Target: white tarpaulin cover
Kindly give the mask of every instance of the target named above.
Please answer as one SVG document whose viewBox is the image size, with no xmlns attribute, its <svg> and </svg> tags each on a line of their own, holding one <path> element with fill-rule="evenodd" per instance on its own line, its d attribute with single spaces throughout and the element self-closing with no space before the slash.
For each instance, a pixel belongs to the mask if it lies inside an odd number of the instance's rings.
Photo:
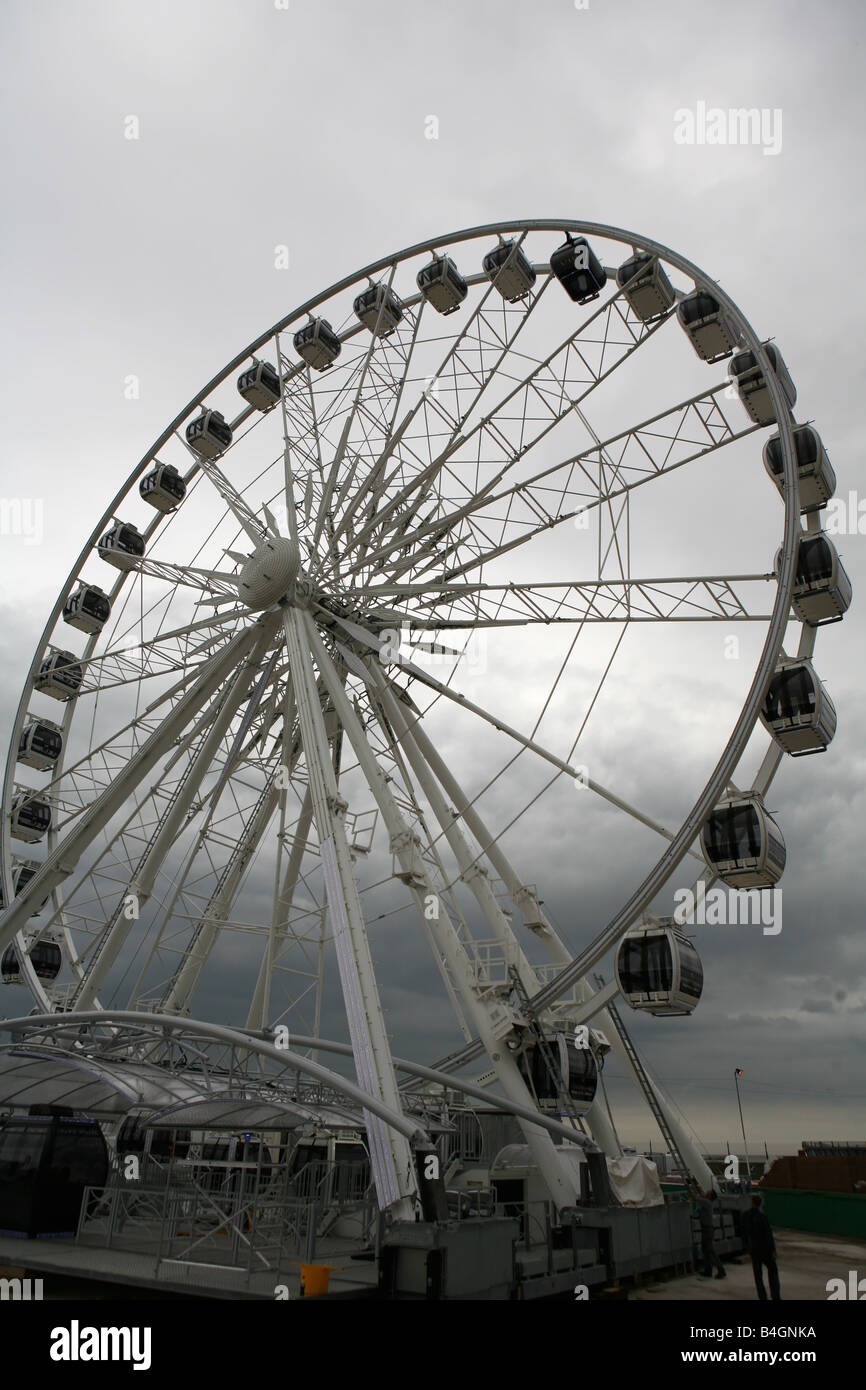
<svg viewBox="0 0 866 1390">
<path fill-rule="evenodd" d="M 664 1204 L 664 1198 L 660 1185 L 656 1165 L 641 1155 L 624 1155 L 617 1158 L 607 1158 L 607 1164 L 610 1183 L 614 1194 L 622 1205 L 646 1207 Z"/>
</svg>

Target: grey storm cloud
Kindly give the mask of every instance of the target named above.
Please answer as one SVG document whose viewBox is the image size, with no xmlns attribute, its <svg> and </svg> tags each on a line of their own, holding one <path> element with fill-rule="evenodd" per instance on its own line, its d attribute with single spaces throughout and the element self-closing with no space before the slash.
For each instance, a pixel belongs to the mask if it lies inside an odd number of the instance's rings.
<svg viewBox="0 0 866 1390">
<path fill-rule="evenodd" d="M 416 0 L 249 5 L 240 0 L 93 0 L 87 5 L 6 6 L 0 24 L 4 57 L 6 330 L 1 348 L 4 436 L 1 497 L 41 502 L 40 539 L 7 521 L 0 542 L 0 725 L 8 732 L 47 616 L 95 523 L 151 442 L 200 387 L 257 335 L 310 296 L 378 257 L 441 232 L 509 218 L 563 216 L 628 227 L 671 246 L 719 279 L 763 336 L 775 335 L 798 385 L 797 419 L 817 422 L 845 495 L 862 488 L 865 290 L 852 269 L 862 262 L 863 6 L 853 0 L 822 8 L 801 0 L 598 2 L 581 11 L 567 0 L 420 3 Z M 864 536 L 855 530 L 837 541 L 855 593 L 846 622 L 821 634 L 815 661 L 840 713 L 837 737 L 823 756 L 784 762 L 767 798 L 789 848 L 778 936 L 749 925 L 695 928 L 707 978 L 702 1003 L 690 1019 L 628 1018 L 637 1046 L 708 1145 L 738 1132 L 732 1068 L 742 1066 L 744 1106 L 755 1136 L 785 1147 L 807 1135 L 853 1137 L 863 1117 L 866 980 L 862 827 L 866 819 Z M 747 687 L 745 660 L 718 675 L 702 633 L 664 650 L 644 633 L 627 638 L 608 693 L 573 755 L 601 780 L 675 829 L 712 771 Z M 652 866 L 664 842 L 561 777 L 523 753 L 511 775 L 494 782 L 482 802 L 485 817 L 573 951 L 588 943 Z M 568 642 L 554 629 L 490 647 L 484 670 L 459 665 L 453 685 L 528 733 L 540 717 L 538 740 L 563 756 L 600 670 L 601 650 L 542 707 Z M 462 1041 L 426 942 L 408 910 L 369 926 L 394 1052 L 428 1060 Z M 703 501 L 707 476 L 674 487 L 663 533 L 673 572 L 708 557 L 769 567 L 775 542 L 767 518 L 773 492 L 758 459 L 726 533 Z M 429 717 L 438 747 L 473 796 L 516 750 L 502 735 L 440 701 Z M 781 149 L 675 142 L 676 112 L 707 108 L 781 111 Z M 261 939 L 242 933 L 227 940 L 199 1002 L 203 1016 L 242 1022 L 261 959 Z M 606 1072 L 624 1138 L 647 1141 L 651 1119 L 611 1062 Z M 273 886 L 258 865 L 244 901 L 250 921 L 267 921 Z M 323 1010 L 322 1033 L 345 1037 L 346 1018 L 334 987 Z M 387 849 L 373 853 L 364 873 L 387 872 Z M 551 565 L 568 565 L 568 549 L 550 542 Z M 757 638 L 746 635 L 744 656 L 757 657 Z M 671 886 L 691 883 L 685 864 Z"/>
</svg>

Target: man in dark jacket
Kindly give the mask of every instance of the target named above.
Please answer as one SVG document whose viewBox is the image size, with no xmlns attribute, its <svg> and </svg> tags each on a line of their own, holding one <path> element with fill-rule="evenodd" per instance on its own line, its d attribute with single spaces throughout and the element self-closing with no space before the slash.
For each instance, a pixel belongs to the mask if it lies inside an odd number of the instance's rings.
<svg viewBox="0 0 866 1390">
<path fill-rule="evenodd" d="M 743 1219 L 743 1229 L 751 1258 L 756 1287 L 759 1300 L 766 1301 L 767 1297 L 763 1276 L 763 1265 L 767 1266 L 771 1299 L 778 1302 L 781 1298 L 779 1278 L 773 1232 L 768 1219 L 762 1210 L 762 1196 L 753 1195 L 751 1209 L 745 1213 Z"/>
</svg>

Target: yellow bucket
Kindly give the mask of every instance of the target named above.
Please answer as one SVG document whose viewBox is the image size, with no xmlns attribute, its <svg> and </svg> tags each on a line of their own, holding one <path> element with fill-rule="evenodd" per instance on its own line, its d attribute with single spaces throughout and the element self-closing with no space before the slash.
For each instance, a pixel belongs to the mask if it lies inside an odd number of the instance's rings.
<svg viewBox="0 0 866 1390">
<path fill-rule="evenodd" d="M 301 1264 L 301 1283 L 303 1296 L 316 1296 L 328 1293 L 330 1273 L 333 1267 L 328 1265 Z"/>
</svg>

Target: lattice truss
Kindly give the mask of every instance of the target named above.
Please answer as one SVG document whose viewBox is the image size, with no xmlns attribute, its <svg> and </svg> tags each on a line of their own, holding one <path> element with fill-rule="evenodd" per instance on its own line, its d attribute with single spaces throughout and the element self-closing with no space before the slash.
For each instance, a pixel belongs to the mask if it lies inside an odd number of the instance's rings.
<svg viewBox="0 0 866 1390">
<path fill-rule="evenodd" d="M 439 897 L 472 961 L 478 989 L 506 994 L 505 975 L 470 929 L 468 873 L 411 766 L 387 699 L 412 690 L 411 722 L 456 702 L 517 740 L 567 767 L 572 749 L 544 750 L 528 729 L 513 729 L 507 711 L 460 697 L 461 645 L 475 636 L 566 625 L 583 640 L 604 625 L 618 644 L 629 624 L 766 622 L 771 605 L 766 561 L 744 573 L 678 574 L 674 563 L 635 573 L 632 557 L 639 505 L 673 475 L 745 442 L 755 429 L 722 380 L 707 386 L 669 312 L 645 324 L 610 280 L 601 298 L 581 308 L 566 301 L 543 260 L 533 289 L 512 304 L 476 273 L 459 316 L 441 317 L 414 289 L 417 255 L 386 266 L 382 277 L 403 295 L 403 317 L 389 337 L 369 333 L 351 312 L 352 286 L 312 310 L 329 319 L 343 346 L 335 365 L 319 373 L 298 360 L 287 323 L 255 347 L 282 374 L 283 400 L 267 411 L 238 408 L 227 371 L 172 428 L 134 474 L 117 518 L 139 522 L 147 552 L 115 579 L 110 623 L 83 641 L 57 618 L 38 656 L 66 650 L 83 674 L 76 698 L 61 708 L 31 685 L 24 717 L 63 715 L 64 753 L 53 771 L 16 776 L 18 791 L 53 808 L 45 864 L 69 851 L 40 916 L 28 918 L 24 940 L 62 939 L 65 970 L 42 998 L 56 1007 L 87 1008 L 103 1000 L 167 1013 L 191 1010 L 211 960 L 238 965 L 253 994 L 237 1016 L 255 1027 L 282 1021 L 314 1034 L 321 1018 L 323 973 L 334 937 L 304 733 L 284 624 L 287 603 L 310 617 L 423 864 L 426 891 Z M 338 787 L 352 785 L 352 803 L 339 809 L 370 920 L 414 910 L 416 882 L 400 863 L 371 796 L 358 790 L 363 773 L 314 650 L 309 658 L 329 760 Z M 238 586 L 249 556 L 276 539 L 298 541 L 300 566 L 279 603 L 250 611 Z M 160 463 L 176 466 L 187 484 L 177 512 L 152 518 L 136 492 L 139 474 Z M 185 425 L 200 409 L 222 409 L 233 428 L 233 444 L 216 459 L 200 458 L 185 440 Z M 465 1039 L 471 1036 L 452 969 L 422 913 L 421 921 Z M 494 866 L 484 868 L 509 922 L 520 912 Z M 105 582 L 106 567 L 91 552 L 71 581 Z M 481 835 L 463 824 L 473 864 L 485 861 Z M 595 706 L 601 681 L 576 722 Z"/>
</svg>

